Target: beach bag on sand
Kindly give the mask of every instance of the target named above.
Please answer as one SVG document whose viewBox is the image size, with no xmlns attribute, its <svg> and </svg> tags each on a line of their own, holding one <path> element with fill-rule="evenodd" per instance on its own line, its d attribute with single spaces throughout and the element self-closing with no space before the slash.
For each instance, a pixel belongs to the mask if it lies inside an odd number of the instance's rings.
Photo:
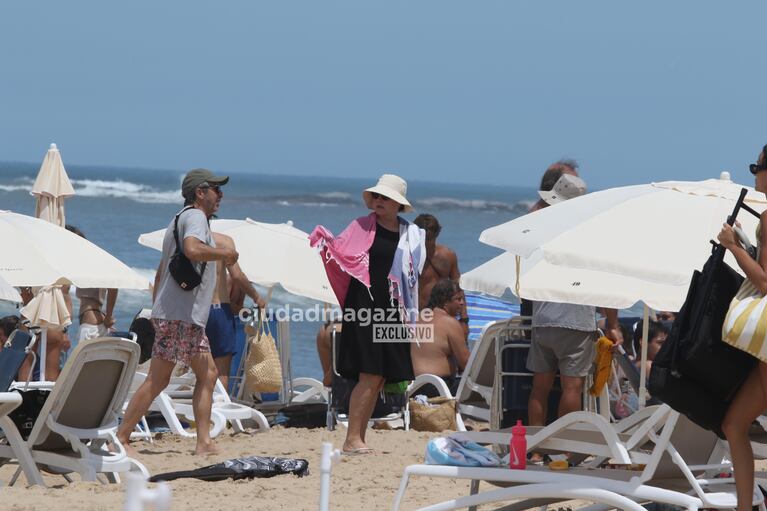
<svg viewBox="0 0 767 511">
<path fill-rule="evenodd" d="M 446 430 L 450 430 L 454 431 L 457 430 L 455 400 L 451 398 L 443 397 L 436 397 L 427 399 L 427 403 L 423 403 L 419 400 L 415 399 L 410 399 L 409 409 L 410 411 L 410 428 L 417 431 L 434 432 L 440 432 Z"/>
<path fill-rule="evenodd" d="M 258 328 L 247 327 L 246 331 L 250 336 L 247 341 L 249 346 L 246 362 L 246 371 L 245 390 L 248 395 L 261 392 L 266 393 L 279 392 L 282 386 L 282 371 L 279 354 L 276 347 L 276 343 L 267 322 L 263 321 Z"/>
<path fill-rule="evenodd" d="M 22 395 L 22 402 L 18 407 L 7 415 L 16 426 L 23 440 L 27 440 L 32 431 L 34 425 L 47 399 L 50 394 L 50 390 L 33 389 L 25 391 L 15 390 Z"/>
</svg>

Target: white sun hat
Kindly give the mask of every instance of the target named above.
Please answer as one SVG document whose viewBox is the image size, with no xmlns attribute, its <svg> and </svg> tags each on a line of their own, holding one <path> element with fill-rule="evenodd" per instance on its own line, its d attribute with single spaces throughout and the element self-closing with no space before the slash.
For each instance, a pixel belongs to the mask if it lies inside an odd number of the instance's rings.
<svg viewBox="0 0 767 511">
<path fill-rule="evenodd" d="M 405 180 L 396 175 L 390 174 L 383 174 L 379 179 L 376 185 L 363 191 L 363 198 L 367 207 L 373 210 L 373 199 L 372 194 L 377 193 L 386 197 L 396 202 L 404 207 L 404 212 L 411 212 L 415 210 L 406 198 L 407 184 Z"/>
<path fill-rule="evenodd" d="M 540 196 L 547 204 L 552 205 L 573 198 L 580 196 L 586 193 L 586 183 L 580 178 L 570 174 L 563 174 L 556 182 L 552 190 L 546 191 L 542 190 L 538 192 Z"/>
</svg>

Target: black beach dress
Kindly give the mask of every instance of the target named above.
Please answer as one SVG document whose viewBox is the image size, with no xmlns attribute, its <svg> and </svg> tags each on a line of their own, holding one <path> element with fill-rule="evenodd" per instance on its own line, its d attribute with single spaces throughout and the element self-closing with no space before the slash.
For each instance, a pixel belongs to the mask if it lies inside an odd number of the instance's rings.
<svg viewBox="0 0 767 511">
<path fill-rule="evenodd" d="M 358 321 L 349 321 L 350 314 L 346 311 L 355 310 L 355 318 L 374 318 L 375 309 L 386 311 L 386 319 L 395 318 L 394 326 L 399 326 L 403 323 L 395 321 L 399 316 L 396 301 L 392 302 L 389 293 L 388 276 L 399 239 L 399 233 L 388 230 L 376 223 L 376 232 L 373 244 L 369 250 L 369 269 L 371 285 L 370 293 L 362 283 L 356 279 L 351 279 L 344 306 L 344 315 L 339 343 L 338 362 L 339 373 L 345 378 L 357 380 L 360 372 L 383 376 L 388 383 L 414 379 L 409 342 L 373 342 L 374 333 L 373 326 L 382 324 L 372 319 L 366 324 L 362 324 Z"/>
</svg>

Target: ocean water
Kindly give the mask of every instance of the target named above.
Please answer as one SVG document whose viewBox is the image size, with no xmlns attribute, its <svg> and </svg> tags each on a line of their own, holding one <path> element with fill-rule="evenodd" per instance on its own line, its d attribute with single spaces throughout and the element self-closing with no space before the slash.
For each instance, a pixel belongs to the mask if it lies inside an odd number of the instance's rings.
<svg viewBox="0 0 767 511">
<path fill-rule="evenodd" d="M 185 171 L 120 168 L 104 168 L 66 165 L 77 195 L 66 202 L 66 222 L 78 226 L 88 238 L 148 278 L 153 279 L 160 253 L 136 243 L 140 234 L 165 227 L 181 206 L 180 185 Z M 361 190 L 376 183 L 373 179 L 281 176 L 232 173 L 230 183 L 224 187 L 224 196 L 218 217 L 239 219 L 249 217 L 259 221 L 276 223 L 291 220 L 297 228 L 308 232 L 320 223 L 337 234 L 353 219 L 368 212 L 361 199 Z M 469 271 L 501 252 L 478 242 L 481 230 L 522 215 L 537 197 L 535 190 L 501 182 L 471 185 L 413 181 L 408 183 L 408 197 L 418 211 L 403 216 L 411 220 L 419 213 L 433 213 L 443 226 L 439 241 L 456 251 L 461 271 Z M 34 199 L 29 193 L 40 164 L 18 163 L 0 163 L 0 209 L 34 215 Z M 295 323 L 291 324 L 291 349 L 293 376 L 321 377 L 321 371 L 315 348 L 316 322 Z M 118 329 L 127 329 L 133 316 L 142 308 L 151 306 L 151 297 L 145 292 L 122 290 L 119 295 L 115 315 Z M 275 289 L 271 303 L 275 306 L 290 304 L 291 308 L 315 305 L 313 301 Z M 14 306 L 0 302 L 0 315 L 14 312 Z"/>
</svg>

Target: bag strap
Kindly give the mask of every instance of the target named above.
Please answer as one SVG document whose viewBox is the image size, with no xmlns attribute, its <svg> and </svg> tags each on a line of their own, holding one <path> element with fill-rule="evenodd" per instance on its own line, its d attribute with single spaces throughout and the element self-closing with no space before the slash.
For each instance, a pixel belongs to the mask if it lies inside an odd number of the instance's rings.
<svg viewBox="0 0 767 511">
<path fill-rule="evenodd" d="M 194 209 L 194 206 L 187 206 L 182 209 L 179 213 L 175 215 L 174 226 L 174 238 L 176 245 L 175 255 L 183 254 L 179 240 L 178 231 L 178 224 L 181 214 L 189 210 Z M 204 260 L 201 265 L 200 275 L 201 277 L 204 272 L 207 264 Z"/>
</svg>

